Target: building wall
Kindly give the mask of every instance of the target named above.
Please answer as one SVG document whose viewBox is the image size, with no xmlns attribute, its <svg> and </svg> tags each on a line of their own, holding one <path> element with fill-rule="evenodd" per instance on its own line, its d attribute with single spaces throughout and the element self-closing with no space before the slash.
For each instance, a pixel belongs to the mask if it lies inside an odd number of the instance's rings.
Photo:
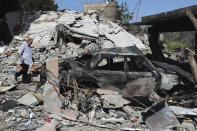
<svg viewBox="0 0 197 131">
<path fill-rule="evenodd" d="M 105 17 L 106 18 L 114 22 L 118 22 L 116 21 L 119 20 L 118 15 L 118 6 L 116 2 L 110 2 L 110 3 L 94 4 L 87 4 L 83 6 L 84 12 L 85 13 L 91 13 L 97 11 L 100 15 Z"/>
</svg>

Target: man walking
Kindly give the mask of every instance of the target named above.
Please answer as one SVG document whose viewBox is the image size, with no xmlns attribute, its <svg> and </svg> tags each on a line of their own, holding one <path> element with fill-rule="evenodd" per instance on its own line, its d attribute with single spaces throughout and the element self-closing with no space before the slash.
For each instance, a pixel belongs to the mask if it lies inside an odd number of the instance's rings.
<svg viewBox="0 0 197 131">
<path fill-rule="evenodd" d="M 22 76 L 22 80 L 24 83 L 27 82 L 27 74 L 29 66 L 29 65 L 33 64 L 32 55 L 32 51 L 31 47 L 30 47 L 33 41 L 33 40 L 34 39 L 30 38 L 26 41 L 28 42 L 23 43 L 19 48 L 18 53 L 17 51 L 18 55 L 18 63 L 22 68 L 19 72 L 15 73 L 14 77 L 16 81 L 18 76 L 19 77 L 20 75 L 24 75 Z"/>
</svg>

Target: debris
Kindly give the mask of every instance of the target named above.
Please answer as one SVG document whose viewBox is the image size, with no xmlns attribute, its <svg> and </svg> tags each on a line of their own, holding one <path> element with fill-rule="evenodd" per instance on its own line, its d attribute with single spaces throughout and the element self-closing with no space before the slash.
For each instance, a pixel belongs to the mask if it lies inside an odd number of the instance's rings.
<svg viewBox="0 0 197 131">
<path fill-rule="evenodd" d="M 68 117 L 74 120 L 77 120 L 77 116 L 73 113 L 70 111 L 63 110 L 62 113 L 63 114 Z"/>
<path fill-rule="evenodd" d="M 47 82 L 44 86 L 43 88 L 44 88 L 43 94 L 44 110 L 51 112 L 55 109 L 53 108 L 60 108 L 60 110 L 63 105 L 62 101 L 61 100 L 58 95 L 58 94 L 54 88 L 53 89 L 52 85 Z M 51 104 L 52 103 L 54 104 Z"/>
<path fill-rule="evenodd" d="M 25 109 L 21 109 L 20 114 L 22 117 L 27 118 L 29 117 L 29 112 Z"/>
<path fill-rule="evenodd" d="M 54 114 L 50 114 L 49 116 L 50 120 L 51 118 L 61 121 L 62 119 L 62 117 L 58 115 Z"/>
<path fill-rule="evenodd" d="M 160 89 L 167 90 L 171 90 L 174 86 L 179 84 L 179 79 L 177 75 L 169 74 L 167 74 L 161 73 L 161 84 Z"/>
<path fill-rule="evenodd" d="M 0 130 L 8 128 L 19 130 L 56 130 L 56 126 L 59 130 L 72 126 L 74 131 L 81 127 L 80 130 L 97 130 L 96 127 L 114 130 L 148 130 L 147 127 L 151 130 L 162 130 L 174 127 L 184 129 L 189 128 L 194 129 L 196 117 L 196 91 L 193 85 L 192 75 L 177 66 L 155 61 L 150 61 L 144 54 L 144 52 L 150 52 L 146 45 L 116 24 L 102 18 L 94 13 L 88 15 L 83 13 L 63 10 L 65 11 L 46 11 L 24 12 L 21 20 L 25 23 L 21 31 L 16 34 L 9 46 L 0 47 L 0 85 L 0 110 L 5 111 L 0 113 Z M 17 66 L 16 59 L 18 58 L 17 53 L 18 45 L 29 38 L 33 38 L 32 48 L 35 62 L 27 72 L 30 77 L 31 84 L 14 83 L 13 73 L 17 70 L 21 70 Z M 162 99 L 168 100 L 169 108 L 166 101 L 155 104 Z M 183 120 L 181 127 L 177 119 Z M 165 50 L 165 54 L 169 55 L 172 53 Z M 9 86 L 16 86 L 16 90 Z M 176 55 L 173 55 L 172 57 L 176 59 Z M 185 63 L 187 60 L 180 60 Z M 147 40 L 149 36 L 144 36 Z M 178 117 L 176 118 L 172 112 Z M 37 128 L 43 125 L 43 127 Z"/>
<path fill-rule="evenodd" d="M 35 105 L 39 103 L 38 99 L 34 96 L 32 92 L 30 92 L 26 94 L 17 100 L 20 104 L 31 106 L 29 105 Z"/>
<path fill-rule="evenodd" d="M 145 119 L 146 119 L 145 121 L 149 128 L 149 129 L 153 131 L 164 130 L 174 127 L 176 127 L 180 126 L 180 124 L 178 120 L 176 118 L 172 112 L 169 108 L 166 102 L 165 101 L 161 101 L 163 102 L 160 102 L 154 106 L 151 107 L 146 113 Z"/>
<path fill-rule="evenodd" d="M 58 66 L 58 58 L 51 58 L 53 59 L 48 59 L 46 63 L 46 69 L 54 74 L 56 78 L 57 77 L 58 79 L 58 71 L 59 73 Z"/>
<path fill-rule="evenodd" d="M 28 120 L 28 121 L 24 123 L 25 128 L 26 127 L 30 125 L 32 121 L 30 120 Z"/>
<path fill-rule="evenodd" d="M 122 99 L 122 95 L 102 95 L 101 98 L 108 102 L 109 102 L 110 105 L 109 106 L 112 105 L 113 105 L 117 108 L 123 107 L 123 106 L 128 104 L 131 102 L 127 100 L 123 98 Z M 108 106 L 109 105 L 104 105 L 104 107 L 109 108 L 110 108 L 112 107 L 108 107 Z"/>
<path fill-rule="evenodd" d="M 169 106 L 169 109 L 173 111 L 175 115 L 188 115 L 197 116 L 197 108 L 193 108 L 193 109 L 186 108 L 175 106 Z"/>
<path fill-rule="evenodd" d="M 13 100 L 3 100 L 2 102 L 1 100 L 0 106 L 0 110 L 3 111 L 8 111 L 8 110 L 13 108 L 17 106 L 17 102 Z"/>
<path fill-rule="evenodd" d="M 29 116 L 30 119 L 35 119 L 36 118 L 36 114 L 32 112 L 31 112 Z"/>
<path fill-rule="evenodd" d="M 123 110 L 127 115 L 131 116 L 135 115 L 136 111 L 132 108 L 129 106 L 125 106 L 124 105 Z"/>
<path fill-rule="evenodd" d="M 67 46 L 71 48 L 77 49 L 81 46 L 74 44 L 76 43 L 70 42 L 69 43 L 68 41 Z"/>
<path fill-rule="evenodd" d="M 101 95 L 119 95 L 119 92 L 111 90 L 101 89 L 97 89 L 97 93 Z"/>
<path fill-rule="evenodd" d="M 107 118 L 104 118 L 100 119 L 104 124 L 109 123 L 115 124 L 118 123 L 124 123 L 125 120 L 123 118 L 115 119 L 117 118 L 113 118 L 105 119 Z"/>
<path fill-rule="evenodd" d="M 126 88 L 124 88 L 122 92 L 123 98 L 131 99 L 131 97 L 147 97 L 151 100 L 159 100 L 160 98 L 154 90 L 155 88 L 155 83 L 153 79 L 154 78 L 140 78 L 138 79 L 128 83 L 126 86 Z"/>
<path fill-rule="evenodd" d="M 7 78 L 2 81 L 0 81 L 0 93 L 7 91 L 17 86 L 12 82 L 9 80 L 8 82 Z"/>
<path fill-rule="evenodd" d="M 56 131 L 56 127 L 58 123 L 57 122 L 57 121 L 53 119 L 50 123 L 48 123 L 41 127 L 36 130 L 37 131 Z"/>
</svg>

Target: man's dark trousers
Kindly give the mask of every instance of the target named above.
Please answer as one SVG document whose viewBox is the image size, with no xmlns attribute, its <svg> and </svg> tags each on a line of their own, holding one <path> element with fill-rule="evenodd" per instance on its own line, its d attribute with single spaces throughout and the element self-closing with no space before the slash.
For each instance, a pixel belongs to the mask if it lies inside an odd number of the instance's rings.
<svg viewBox="0 0 197 131">
<path fill-rule="evenodd" d="M 18 72 L 16 73 L 16 77 L 21 76 L 19 75 L 24 75 L 22 77 L 22 81 L 25 82 L 27 82 L 28 78 L 27 80 L 27 74 L 29 66 L 30 65 L 25 64 L 21 64 L 19 65 L 23 68 Z"/>
</svg>

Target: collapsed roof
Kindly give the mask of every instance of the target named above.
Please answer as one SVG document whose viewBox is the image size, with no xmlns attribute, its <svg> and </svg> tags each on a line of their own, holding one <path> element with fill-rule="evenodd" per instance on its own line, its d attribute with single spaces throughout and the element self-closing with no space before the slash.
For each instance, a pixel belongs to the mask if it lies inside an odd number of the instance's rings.
<svg viewBox="0 0 197 131">
<path fill-rule="evenodd" d="M 120 47 L 135 46 L 141 49 L 145 48 L 145 47 L 141 41 L 134 36 L 130 34 L 116 24 L 103 18 L 99 17 L 95 14 L 86 15 L 80 12 L 68 11 L 61 11 L 53 12 L 55 11 L 51 11 L 47 12 L 25 12 L 23 16 L 22 15 L 22 20 L 24 24 L 21 31 L 19 35 L 13 38 L 19 40 L 23 41 L 27 38 L 29 37 L 34 39 L 33 44 L 35 46 L 47 46 L 53 38 L 54 39 L 55 39 L 55 35 L 59 32 L 56 31 L 63 31 L 68 34 L 75 38 L 80 38 L 84 39 L 85 38 L 81 36 L 87 36 L 92 39 L 98 44 L 98 43 L 105 48 Z"/>
</svg>

